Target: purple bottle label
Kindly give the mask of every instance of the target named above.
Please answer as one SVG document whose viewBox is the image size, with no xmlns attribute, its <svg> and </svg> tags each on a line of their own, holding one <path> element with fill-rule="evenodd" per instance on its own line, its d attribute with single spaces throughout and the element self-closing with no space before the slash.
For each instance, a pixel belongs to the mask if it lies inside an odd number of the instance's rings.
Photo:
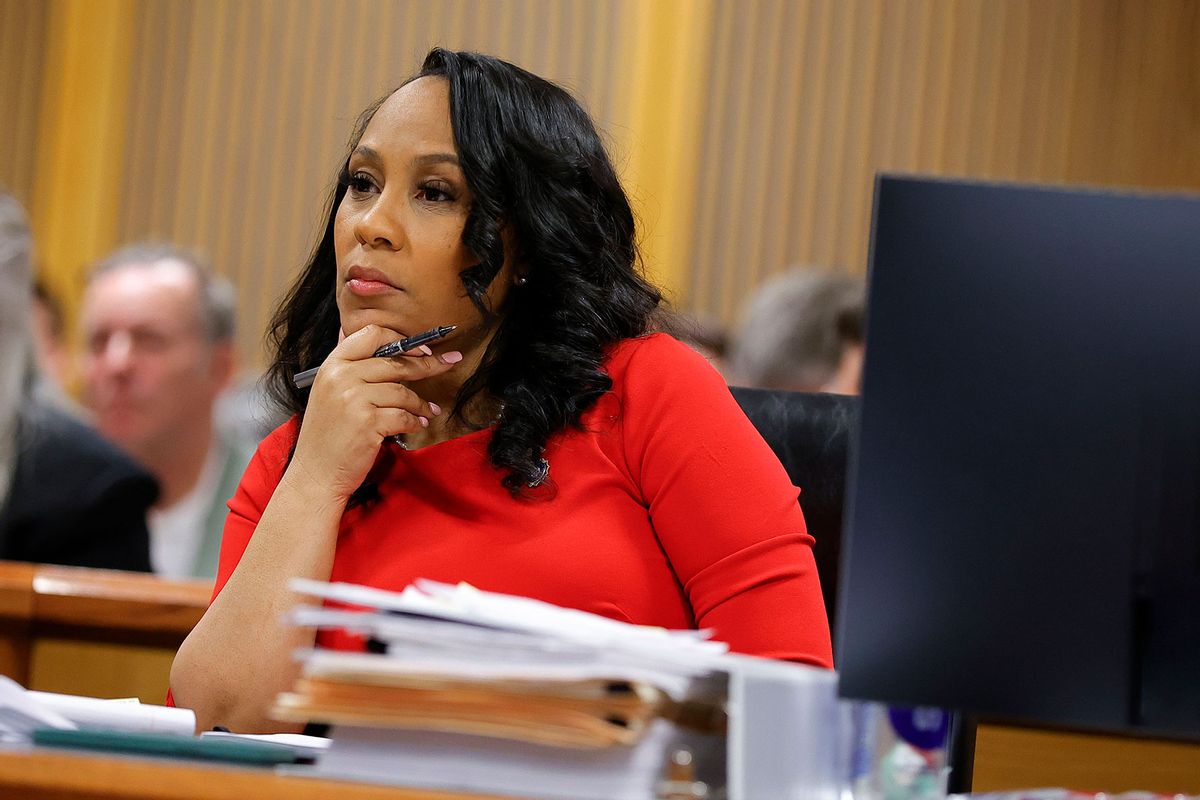
<svg viewBox="0 0 1200 800">
<path fill-rule="evenodd" d="M 949 729 L 950 715 L 941 709 L 929 707 L 890 707 L 888 713 L 889 719 L 898 737 L 912 746 L 922 750 L 932 750 L 945 747 Z"/>
</svg>

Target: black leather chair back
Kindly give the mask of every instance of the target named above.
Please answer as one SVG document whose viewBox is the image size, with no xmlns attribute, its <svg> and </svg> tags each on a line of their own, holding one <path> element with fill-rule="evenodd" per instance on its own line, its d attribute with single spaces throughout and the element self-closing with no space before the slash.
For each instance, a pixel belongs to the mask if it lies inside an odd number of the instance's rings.
<svg viewBox="0 0 1200 800">
<path fill-rule="evenodd" d="M 799 499 L 809 532 L 815 539 L 814 553 L 826 607 L 832 629 L 835 614 L 848 452 L 851 433 L 857 422 L 858 401 L 856 397 L 842 395 L 791 392 L 731 387 L 735 399 L 780 460 L 794 484 L 801 489 Z"/>
</svg>

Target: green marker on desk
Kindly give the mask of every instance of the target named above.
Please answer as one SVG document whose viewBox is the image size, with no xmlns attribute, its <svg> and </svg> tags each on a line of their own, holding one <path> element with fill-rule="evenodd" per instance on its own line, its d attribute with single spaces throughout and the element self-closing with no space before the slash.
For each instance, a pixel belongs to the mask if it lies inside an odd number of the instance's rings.
<svg viewBox="0 0 1200 800">
<path fill-rule="evenodd" d="M 209 738 L 163 733 L 142 733 L 102 730 L 70 730 L 43 728 L 32 731 L 33 744 L 40 746 L 192 759 L 265 765 L 296 763 L 311 756 L 287 745 L 234 738 Z"/>
</svg>

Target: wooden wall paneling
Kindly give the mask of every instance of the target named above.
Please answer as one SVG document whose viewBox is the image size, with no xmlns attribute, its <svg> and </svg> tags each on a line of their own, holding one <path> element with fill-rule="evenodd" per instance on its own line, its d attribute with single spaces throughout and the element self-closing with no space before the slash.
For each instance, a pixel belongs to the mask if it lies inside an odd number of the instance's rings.
<svg viewBox="0 0 1200 800">
<path fill-rule="evenodd" d="M 1154 146 L 1150 139 L 1153 134 L 1147 123 L 1154 119 L 1154 110 L 1146 107 L 1142 101 L 1145 94 L 1140 82 L 1151 77 L 1148 65 L 1151 55 L 1145 45 L 1148 41 L 1149 17 L 1158 3 L 1132 5 L 1120 2 L 1117 6 L 1116 20 L 1119 32 L 1113 52 L 1116 61 L 1115 78 L 1113 85 L 1114 109 L 1125 109 L 1126 113 L 1112 114 L 1112 165 L 1107 172 L 1119 183 L 1135 183 L 1138 172 L 1139 160 L 1136 145 L 1139 137 L 1146 136 L 1148 146 Z"/>
<path fill-rule="evenodd" d="M 231 64 L 221 47 L 233 35 L 235 20 L 231 0 L 216 0 L 208 4 L 195 4 L 192 30 L 194 34 L 189 60 L 189 74 L 193 79 L 191 115 L 184 126 L 186 139 L 181 151 L 193 171 L 187 202 L 178 202 L 175 226 L 190 244 L 209 258 L 215 271 L 233 281 L 229 266 L 219 260 L 212 244 L 218 224 L 213 210 L 218 207 L 218 146 L 230 126 L 228 102 L 233 77 Z M 245 324 L 239 316 L 234 325 Z"/>
<path fill-rule="evenodd" d="M 899 49 L 895 56 L 896 81 L 893 90 L 896 94 L 894 109 L 889 121 L 890 145 L 885 151 L 885 160 L 881 166 L 890 169 L 912 170 L 914 165 L 912 160 L 917 150 L 916 129 L 923 97 L 920 89 L 925 61 L 924 54 L 928 44 L 928 12 L 932 11 L 928 0 L 905 0 L 900 9 L 902 21 L 896 33 Z"/>
<path fill-rule="evenodd" d="M 339 57 L 350 44 L 350 27 L 344 14 L 333 13 L 329 4 L 325 2 L 315 10 L 311 25 L 329 31 L 328 39 L 321 37 L 323 46 L 318 46 L 319 54 L 314 54 L 314 58 L 327 63 L 323 65 L 314 82 L 315 93 L 304 100 L 313 115 L 311 124 L 319 125 L 318 150 L 310 155 L 317 164 L 312 166 L 320 172 L 320 181 L 327 193 L 332 190 L 336 176 L 337 161 L 345 152 L 345 143 L 349 138 L 352 122 L 348 117 L 351 112 L 343 107 L 343 99 L 331 89 L 331 75 L 339 74 L 344 67 Z M 315 205 L 308 211 L 313 225 L 311 242 L 314 246 L 320 237 L 319 207 Z M 403 30 L 410 30 L 411 26 L 403 25 Z"/>
<path fill-rule="evenodd" d="M 178 137 L 170 157 L 177 166 L 178 176 L 171 201 L 163 206 L 168 220 L 164 225 L 164 234 L 173 241 L 185 244 L 198 242 L 199 191 L 204 171 L 202 138 L 208 133 L 205 127 L 203 117 L 210 109 L 204 101 L 205 89 L 217 83 L 205 45 L 213 39 L 213 28 L 220 23 L 219 8 L 202 9 L 196 4 L 188 16 L 187 35 L 174 43 L 183 55 L 178 89 L 180 96 Z"/>
<path fill-rule="evenodd" d="M 532 26 L 528 32 L 530 50 L 536 53 L 540 51 L 541 63 L 546 71 L 561 72 L 564 65 L 563 46 L 567 38 L 564 34 L 564 10 L 567 6 L 564 0 L 544 0 L 534 12 L 544 24 Z M 578 6 L 571 10 L 578 16 Z"/>
<path fill-rule="evenodd" d="M 885 170 L 1033 181 L 1184 186 L 1200 183 L 1200 5 L 1188 0 L 1095 0 L 1014 0 L 1000 4 L 978 0 L 859 0 L 836 4 L 816 1 L 790 41 L 786 56 L 771 57 L 773 36 L 803 4 L 780 11 L 764 1 L 714 29 L 706 134 L 698 168 L 702 190 L 692 229 L 694 269 L 685 282 L 687 307 L 731 319 L 757 281 L 790 264 L 809 264 L 862 271 L 865 267 L 874 172 Z M 786 130 L 794 165 L 780 157 L 781 148 L 756 137 L 739 109 L 745 88 L 737 80 L 746 49 L 758 52 L 759 91 L 774 98 L 775 135 Z M 755 192 L 765 165 L 786 184 L 766 200 Z M 717 76 L 732 71 L 734 78 L 721 86 Z M 722 164 L 708 160 L 720 152 Z"/>
<path fill-rule="evenodd" d="M 813 5 L 813 13 L 807 20 L 812 35 L 807 40 L 810 59 L 805 74 L 807 84 L 806 101 L 803 109 L 793 109 L 792 113 L 802 113 L 801 134 L 797 145 L 799 156 L 798 170 L 792 177 L 799 191 L 795 208 L 791 210 L 792 215 L 790 244 L 792 248 L 787 261 L 808 265 L 816 258 L 815 229 L 818 203 L 824 201 L 819 183 L 821 151 L 821 117 L 826 113 L 827 95 L 831 62 L 831 35 L 835 10 L 843 5 L 829 0 L 816 0 Z M 726 297 L 724 308 L 734 304 Z"/>
<path fill-rule="evenodd" d="M 944 162 L 946 126 L 945 122 L 950 107 L 950 87 L 953 69 L 952 59 L 957 39 L 956 8 L 943 0 L 937 0 L 929 5 L 924 21 L 929 30 L 923 81 L 920 91 L 923 98 L 919 134 L 911 159 L 918 169 L 940 171 L 944 170 Z"/>
<path fill-rule="evenodd" d="M 1051 129 L 1057 124 L 1047 104 L 1051 87 L 1059 78 L 1049 70 L 1050 54 L 1050 43 L 1062 36 L 1058 23 L 1058 10 L 1064 7 L 1062 3 L 1052 5 L 1039 15 L 1030 15 L 1027 19 L 1027 29 L 1023 86 L 1022 116 L 1015 132 L 1016 143 L 1014 160 L 1017 166 L 1014 174 L 1020 181 L 1047 174 L 1049 167 L 1043 156 Z"/>
<path fill-rule="evenodd" d="M 1136 170 L 1131 182 L 1167 187 L 1193 185 L 1200 179 L 1200 3 L 1171 0 L 1154 4 L 1145 15 L 1142 67 L 1135 88 L 1137 95 L 1135 119 L 1140 123 L 1129 146 L 1129 162 Z"/>
<path fill-rule="evenodd" d="M 360 31 L 349 14 L 337 12 L 342 6 L 338 0 L 318 0 L 305 8 L 305 25 L 309 32 L 311 49 L 306 53 L 306 66 L 312 73 L 299 108 L 291 110 L 296 125 L 304 130 L 294 170 L 289 171 L 288 190 L 291 198 L 291 218 L 296 221 L 295 241 L 291 244 L 294 257 L 291 263 L 283 263 L 287 257 L 281 255 L 280 263 L 273 265 L 274 299 L 278 300 L 288 288 L 322 235 L 326 208 L 336 184 L 338 171 L 359 110 L 351 106 L 346 97 L 347 55 Z M 256 333 L 261 347 L 268 319 L 253 319 L 243 340 L 248 352 L 253 352 L 247 334 Z M 394 22 L 398 50 L 412 31 L 402 16 L 399 22 Z M 265 361 L 265 348 L 260 350 L 259 360 Z"/>
<path fill-rule="evenodd" d="M 718 3 L 714 25 L 715 50 L 709 63 L 705 84 L 710 87 L 707 111 L 700 132 L 699 174 L 696 210 L 692 227 L 694 241 L 688 266 L 691 277 L 688 294 L 680 300 L 695 310 L 712 313 L 717 299 L 713 285 L 711 252 L 718 242 L 724 226 L 718 215 L 721 208 L 720 186 L 727 177 L 722 123 L 728 115 L 731 97 L 733 42 L 725 33 L 734 23 L 738 11 L 735 3 Z"/>
<path fill-rule="evenodd" d="M 266 85 L 268 97 L 263 106 L 260 127 L 262 134 L 254 159 L 257 169 L 263 173 L 263 179 L 253 188 L 260 189 L 249 210 L 255 217 L 253 227 L 244 227 L 239 262 L 247 298 L 254 301 L 249 309 L 260 333 L 271 312 L 276 293 L 276 287 L 300 258 L 300 238 L 293 221 L 286 216 L 284 200 L 295 179 L 290 166 L 307 155 L 298 150 L 294 130 L 299 122 L 294 115 L 304 105 L 298 94 L 302 68 L 299 46 L 301 39 L 301 17 L 304 5 L 285 0 L 269 4 L 269 29 L 279 33 L 272 44 L 261 82 Z M 380 53 L 380 44 L 376 35 L 376 55 Z M 391 4 L 381 4 L 390 10 Z"/>
<path fill-rule="evenodd" d="M 272 0 L 260 0 L 255 4 L 260 16 L 251 28 L 252 55 L 247 64 L 248 72 L 241 77 L 251 84 L 238 113 L 237 127 L 245 151 L 240 162 L 228 162 L 224 167 L 231 179 L 224 223 L 229 229 L 229 264 L 236 272 L 243 317 L 248 317 L 258 332 L 262 330 L 262 306 L 265 287 L 283 254 L 271 249 L 273 213 L 269 206 L 273 189 L 270 184 L 275 166 L 284 155 L 277 151 L 276 137 L 282 110 L 280 103 L 281 87 L 290 66 L 280 58 L 285 44 L 282 36 L 263 36 L 264 31 L 277 31 L 288 11 L 287 4 Z M 247 350 L 250 343 L 243 338 L 240 345 Z"/>
<path fill-rule="evenodd" d="M 401 80 L 417 69 L 419 63 L 410 46 L 396 47 L 399 28 L 397 24 L 397 3 L 379 3 L 370 9 L 371 28 L 373 49 L 367 53 L 364 66 L 367 77 L 365 89 L 370 95 L 364 106 L 398 85 Z M 456 9 L 459 5 L 452 3 L 442 3 L 438 9 L 429 8 L 429 13 L 445 14 L 447 9 Z M 412 33 L 411 27 L 406 33 Z M 303 102 L 301 97 L 296 102 Z"/>
<path fill-rule="evenodd" d="M 871 2 L 867 16 L 865 32 L 858 45 L 862 74 L 856 82 L 858 98 L 853 105 L 857 130 L 848 152 L 853 162 L 852 169 L 845 179 L 849 186 L 858 187 L 858 191 L 850 193 L 850 199 L 838 234 L 839 241 L 849 241 L 850 247 L 834 266 L 852 272 L 865 271 L 867 240 L 858 241 L 854 238 L 858 232 L 869 229 L 876 166 L 871 157 L 871 144 L 876 134 L 878 98 L 884 78 L 882 72 L 884 41 L 890 35 L 885 25 L 884 2 Z"/>
<path fill-rule="evenodd" d="M 984 3 L 974 51 L 970 58 L 977 63 L 976 78 L 971 93 L 972 112 L 967 133 L 968 151 L 965 174 L 984 177 L 990 173 L 990 155 L 994 148 L 995 133 L 1000 115 L 997 93 L 997 87 L 1001 79 L 1003 70 L 1002 45 L 1008 33 L 1005 28 L 1006 6 L 1000 3 Z"/>
<path fill-rule="evenodd" d="M 808 37 L 809 31 L 807 21 L 812 12 L 812 3 L 808 0 L 786 3 L 778 26 L 783 31 L 789 54 L 777 68 L 778 94 L 764 122 L 770 125 L 772 134 L 770 166 L 764 188 L 769 198 L 765 204 L 754 263 L 748 265 L 756 271 L 744 279 L 747 284 L 754 285 L 768 277 L 785 263 L 789 230 L 792 224 L 790 211 L 801 191 L 793 177 L 798 160 L 796 142 L 806 111 L 803 94 L 808 54 L 812 51 Z M 738 299 L 739 314 L 744 296 Z"/>
<path fill-rule="evenodd" d="M 969 135 L 972 125 L 972 109 L 980 59 L 973 57 L 982 32 L 983 20 L 983 5 L 978 2 L 968 2 L 958 6 L 942 2 L 943 12 L 949 16 L 949 26 L 952 43 L 946 50 L 947 58 L 945 66 L 947 73 L 945 112 L 936 135 L 940 145 L 935 151 L 935 158 L 939 159 L 938 167 L 948 175 L 961 175 L 966 173 L 970 146 Z"/>
<path fill-rule="evenodd" d="M 603 140 L 610 150 L 613 137 L 611 118 L 603 104 L 604 93 L 600 88 L 604 80 L 604 59 L 610 48 L 608 41 L 610 15 L 602 3 L 585 3 L 570 16 L 573 23 L 568 51 L 574 55 L 569 70 L 571 77 L 568 86 L 576 95 L 596 122 Z"/>
<path fill-rule="evenodd" d="M 493 4 L 488 9 L 495 15 L 493 21 L 494 26 L 491 31 L 480 36 L 477 41 L 479 50 L 484 50 L 485 42 L 490 42 L 497 50 L 497 54 L 502 49 L 511 53 L 511 45 L 515 23 L 515 0 L 498 0 Z"/>
<path fill-rule="evenodd" d="M 900 87 L 904 77 L 901 60 L 905 49 L 905 27 L 909 17 L 900 3 L 884 2 L 880 11 L 882 33 L 876 61 L 877 79 L 874 97 L 865 99 L 870 103 L 870 133 L 867 160 L 872 171 L 892 168 L 893 154 L 897 148 L 896 121 L 900 112 Z"/>
<path fill-rule="evenodd" d="M 860 231 L 869 230 L 874 171 L 868 156 L 872 119 L 872 101 L 878 90 L 878 60 L 883 29 L 881 16 L 877 5 L 872 4 L 865 12 L 860 11 L 856 18 L 861 32 L 854 37 L 855 47 L 853 74 L 849 91 L 852 100 L 847 104 L 848 122 L 842 184 L 848 191 L 842 191 L 832 238 L 839 248 L 829 266 L 856 273 L 866 271 L 867 237 L 855 236 Z"/>
<path fill-rule="evenodd" d="M 707 187 L 716 201 L 716 217 L 708 233 L 718 235 L 719 246 L 708 249 L 711 258 L 709 274 L 714 283 L 713 294 L 722 301 L 717 311 L 723 318 L 730 314 L 729 301 L 737 294 L 734 288 L 754 267 L 746 260 L 745 239 L 753 231 L 754 219 L 744 213 L 750 194 L 760 192 L 761 186 L 753 185 L 751 163 L 764 157 L 762 135 L 771 123 L 770 110 L 755 104 L 757 90 L 773 77 L 763 73 L 757 55 L 761 52 L 759 47 L 738 46 L 742 41 L 760 41 L 759 35 L 771 36 L 761 26 L 761 6 L 757 4 L 744 7 L 735 13 L 734 24 L 724 33 L 734 38 L 731 63 L 731 99 L 726 118 L 717 122 L 727 140 L 718 152 L 720 181 Z"/>
<path fill-rule="evenodd" d="M 1077 56 L 1081 61 L 1080 72 L 1080 95 L 1072 113 L 1071 143 L 1070 148 L 1073 158 L 1070 180 L 1080 182 L 1097 181 L 1100 165 L 1107 159 L 1114 157 L 1114 123 L 1113 116 L 1117 75 L 1116 51 L 1119 46 L 1119 31 L 1112 21 L 1118 7 L 1115 0 L 1097 0 L 1083 20 L 1081 48 Z"/>
<path fill-rule="evenodd" d="M 896 131 L 900 108 L 900 87 L 905 78 L 902 61 L 906 38 L 905 29 L 910 17 L 899 2 L 883 2 L 878 10 L 880 33 L 874 57 L 875 78 L 871 95 L 861 100 L 867 109 L 864 153 L 865 173 L 858 188 L 864 210 L 859 223 L 871 213 L 875 173 L 897 169 L 894 153 L 898 150 Z M 862 262 L 847 266 L 863 268 L 865 264 L 865 254 Z M 847 232 L 853 238 L 855 232 Z"/>
<path fill-rule="evenodd" d="M 1099 136 L 1101 128 L 1096 125 L 1104 115 L 1098 113 L 1101 95 L 1101 83 L 1098 79 L 1102 64 L 1107 61 L 1102 49 L 1105 44 L 1102 37 L 1106 26 L 1102 15 L 1096 12 L 1094 4 L 1083 4 L 1090 12 L 1073 15 L 1075 46 L 1067 57 L 1070 72 L 1062 119 L 1063 130 L 1059 153 L 1062 159 L 1061 176 L 1065 182 L 1081 182 L 1103 146 Z"/>
<path fill-rule="evenodd" d="M 0 131 L 6 152 L 0 159 L 0 186 L 8 190 L 28 209 L 36 189 L 34 182 L 42 83 L 43 58 L 48 6 L 42 3 L 30 3 L 23 0 L 0 0 L 0 74 L 5 77 L 0 83 Z"/>
<path fill-rule="evenodd" d="M 187 44 L 192 21 L 184 6 L 176 7 L 149 0 L 143 0 L 142 6 L 150 22 L 148 49 L 150 57 L 138 65 L 148 78 L 148 89 L 157 101 L 156 113 L 147 116 L 141 123 L 152 127 L 148 149 L 140 154 L 130 154 L 125 158 L 151 156 L 150 193 L 138 187 L 138 194 L 143 197 L 142 217 L 136 239 L 176 239 L 172 224 L 178 198 L 189 189 L 179 147 L 182 134 L 182 121 L 187 95 L 174 89 L 176 85 L 188 86 Z"/>
<path fill-rule="evenodd" d="M 153 177 L 154 159 L 149 156 L 155 141 L 151 126 L 138 123 L 142 120 L 159 118 L 160 111 L 154 102 L 159 97 L 151 92 L 152 80 L 156 71 L 147 68 L 147 63 L 142 51 L 142 42 L 156 42 L 158 37 L 150 35 L 155 27 L 156 18 L 153 6 L 148 6 L 143 0 L 135 5 L 135 17 L 129 82 L 128 119 L 125 125 L 125 160 L 118 204 L 119 211 L 117 243 L 127 243 L 144 215 L 143 200 L 148 193 L 153 193 L 155 188 Z"/>
<path fill-rule="evenodd" d="M 836 239 L 838 213 L 843 199 L 855 189 L 846 183 L 845 168 L 852 106 L 861 102 L 860 98 L 852 95 L 852 78 L 860 48 L 861 34 L 856 25 L 862 3 L 837 3 L 835 7 L 829 31 L 830 47 L 828 53 L 829 69 L 826 105 L 818 121 L 820 136 L 817 151 L 815 198 L 811 227 L 811 262 L 825 268 L 837 268 L 840 247 Z"/>
<path fill-rule="evenodd" d="M 564 85 L 581 101 L 590 114 L 595 114 L 596 110 L 592 104 L 587 102 L 590 87 L 587 78 L 587 55 L 595 46 L 588 42 L 588 24 L 595 16 L 596 9 L 583 6 L 579 1 L 572 2 L 571 12 L 567 16 L 568 20 L 563 48 L 566 54 L 563 63 L 565 75 L 569 76 Z M 587 4 L 592 7 L 600 4 Z"/>
<path fill-rule="evenodd" d="M 712 0 L 663 0 L 657 3 L 634 4 L 627 20 L 628 44 L 619 66 L 629 88 L 624 89 L 616 113 L 626 132 L 622 174 L 641 225 L 642 254 L 648 274 L 672 296 L 686 275 L 691 241 L 688 231 L 696 194 L 696 162 L 699 151 L 695 130 L 701 123 L 707 88 L 702 82 L 705 54 L 715 6 Z"/>
<path fill-rule="evenodd" d="M 1165 103 L 1174 110 L 1174 118 L 1180 120 L 1180 124 L 1171 128 L 1175 137 L 1172 143 L 1172 150 L 1180 153 L 1184 177 L 1173 181 L 1171 185 L 1200 187 L 1200 45 L 1200 4 L 1192 2 L 1183 5 L 1176 20 L 1177 28 L 1174 32 L 1174 41 L 1182 43 L 1173 48 L 1174 59 L 1172 80 L 1173 86 L 1180 87 L 1178 92 Z"/>
<path fill-rule="evenodd" d="M 320 216 L 327 192 L 336 179 L 332 172 L 336 156 L 332 144 L 320 136 L 325 120 L 334 116 L 328 105 L 331 100 L 318 90 L 330 50 L 327 38 L 321 34 L 327 21 L 321 4 L 310 4 L 302 8 L 297 91 L 289 103 L 289 135 L 294 141 L 294 155 L 287 165 L 287 173 L 293 177 L 291 186 L 282 187 L 285 191 L 279 202 L 290 222 L 290 252 L 296 255 L 294 263 L 281 263 L 272 276 L 270 295 L 272 307 L 280 298 L 304 259 L 315 246 L 319 236 Z M 389 4 L 387 25 L 394 29 L 394 7 Z M 258 332 L 261 337 L 265 332 L 265 317 Z"/>
<path fill-rule="evenodd" d="M 38 189 L 30 198 L 30 216 L 45 281 L 62 301 L 69 327 L 75 316 L 83 267 L 114 245 L 119 220 L 117 201 L 124 163 L 124 132 L 128 113 L 130 66 L 128 56 L 134 31 L 133 6 L 130 0 L 96 0 L 92 2 L 53 0 L 47 4 L 42 84 L 39 99 L 34 184 Z"/>
<path fill-rule="evenodd" d="M 1080 30 L 1084 16 L 1082 0 L 1070 0 L 1055 5 L 1052 33 L 1044 44 L 1046 51 L 1041 62 L 1048 78 L 1043 114 L 1046 121 L 1046 129 L 1037 154 L 1038 172 L 1044 179 L 1055 182 L 1066 182 L 1068 174 L 1068 151 L 1071 145 L 1070 133 L 1073 108 L 1072 98 L 1076 90 L 1080 43 Z"/>
<path fill-rule="evenodd" d="M 172 4 L 143 0 L 108 0 L 134 9 L 124 159 L 118 196 L 100 204 L 118 212 L 118 241 L 164 235 L 205 251 L 239 291 L 239 349 L 245 363 L 262 363 L 261 339 L 269 311 L 313 245 L 326 192 L 357 112 L 412 70 L 432 43 L 495 52 L 577 90 L 606 133 L 642 220 L 648 258 L 683 306 L 730 320 L 758 282 L 793 263 L 864 269 L 874 172 L 895 170 L 1014 179 L 1175 186 L 1200 186 L 1200 5 L 1190 0 L 1014 0 L 1002 4 L 980 0 L 762 0 L 750 4 L 712 3 L 703 34 L 678 17 L 690 4 L 524 0 L 377 3 L 298 0 L 293 2 Z M 53 47 L 9 52 L 18 24 L 33 32 L 58 8 L 80 15 L 86 7 L 63 0 L 39 6 L 0 0 L 4 68 L 53 76 Z M 684 102 L 692 121 L 683 135 L 643 130 L 646 97 L 667 91 L 664 102 Z M 661 69 L 682 31 L 690 31 L 697 80 L 680 90 Z M 43 93 L 35 79 L 0 91 L 0 107 L 11 108 Z M 33 169 L 9 156 L 0 167 L 0 179 L 33 186 Z M 20 134 L 12 140 L 50 143 L 70 121 L 57 112 L 43 124 L 49 135 Z M 77 201 L 57 195 L 32 212 L 37 222 Z M 674 159 L 669 180 L 653 174 L 664 153 Z M 56 280 L 76 292 L 70 267 Z"/>
<path fill-rule="evenodd" d="M 196 243 L 207 250 L 218 271 L 228 275 L 238 289 L 238 355 L 245 359 L 248 349 L 246 328 L 262 330 L 247 312 L 247 304 L 241 267 L 234 257 L 241 233 L 234 230 L 235 223 L 244 219 L 246 189 L 255 182 L 254 167 L 245 139 L 247 128 L 257 125 L 258 117 L 253 112 L 253 101 L 247 101 L 247 95 L 259 82 L 246 80 L 254 65 L 252 43 L 263 25 L 262 6 L 258 3 L 233 3 L 232 10 L 234 17 L 231 28 L 222 26 L 218 29 L 227 38 L 213 43 L 229 66 L 220 76 L 228 76 L 227 91 L 223 92 L 222 111 L 223 123 L 217 137 L 210 185 L 214 187 L 210 200 L 210 207 L 201 211 L 209 220 L 205 241 Z"/>
<path fill-rule="evenodd" d="M 784 1 L 772 0 L 761 7 L 762 17 L 767 24 L 759 47 L 745 49 L 755 54 L 755 65 L 748 76 L 750 81 L 745 93 L 751 104 L 750 112 L 740 117 L 744 135 L 738 137 L 746 149 L 742 154 L 743 168 L 738 169 L 739 180 L 719 196 L 732 200 L 734 208 L 744 209 L 749 224 L 744 232 L 744 241 L 738 242 L 721 269 L 729 285 L 757 285 L 764 273 L 763 254 L 765 241 L 771 237 L 766 227 L 767 207 L 776 200 L 778 158 L 786 145 L 777 134 L 786 127 L 786 115 L 778 115 L 775 111 L 788 102 L 782 91 L 787 84 L 786 73 L 779 69 L 787 33 Z M 731 288 L 723 292 L 734 304 L 741 300 L 741 292 Z M 732 190 L 740 188 L 748 196 L 738 199 Z M 732 306 L 727 314 L 732 318 L 739 310 Z"/>
<path fill-rule="evenodd" d="M 1029 22 L 1028 3 L 1022 0 L 1004 4 L 1003 45 L 999 53 L 996 81 L 992 88 L 993 127 L 994 135 L 989 144 L 986 166 L 987 174 L 995 177 L 1019 178 L 1024 169 L 1017 161 L 1018 133 L 1025 116 L 1023 105 L 1026 86 L 1026 52 L 1028 48 Z"/>
</svg>

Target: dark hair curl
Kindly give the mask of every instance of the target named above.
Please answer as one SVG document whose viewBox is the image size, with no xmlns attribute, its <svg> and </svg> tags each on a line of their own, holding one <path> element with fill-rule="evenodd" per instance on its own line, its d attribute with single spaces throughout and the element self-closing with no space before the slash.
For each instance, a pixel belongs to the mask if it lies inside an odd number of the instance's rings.
<svg viewBox="0 0 1200 800">
<path fill-rule="evenodd" d="M 566 90 L 511 64 L 485 55 L 434 48 L 427 56 L 416 79 L 435 75 L 448 80 L 452 127 L 461 167 L 474 198 L 461 239 L 480 261 L 460 274 L 469 299 L 498 327 L 477 371 L 460 388 L 453 413 L 472 428 L 488 424 L 465 416 L 469 401 L 484 392 L 504 404 L 488 449 L 490 462 L 506 473 L 501 482 L 516 497 L 544 476 L 543 452 L 551 435 L 580 422 L 581 416 L 612 384 L 602 367 L 606 349 L 616 342 L 645 333 L 662 295 L 641 276 L 633 212 L 590 117 Z M 334 216 L 347 188 L 339 183 L 332 195 L 322 236 L 297 280 L 275 312 L 268 335 L 276 354 L 267 379 L 272 396 L 289 412 L 303 414 L 309 391 L 295 389 L 290 379 L 295 372 L 321 362 L 335 346 L 340 323 L 333 290 L 336 268 L 333 240 Z M 504 229 L 514 243 L 513 261 L 528 283 L 510 292 L 503 310 L 487 307 L 486 291 L 505 263 Z M 350 144 L 352 152 L 383 98 L 362 113 Z"/>
</svg>

